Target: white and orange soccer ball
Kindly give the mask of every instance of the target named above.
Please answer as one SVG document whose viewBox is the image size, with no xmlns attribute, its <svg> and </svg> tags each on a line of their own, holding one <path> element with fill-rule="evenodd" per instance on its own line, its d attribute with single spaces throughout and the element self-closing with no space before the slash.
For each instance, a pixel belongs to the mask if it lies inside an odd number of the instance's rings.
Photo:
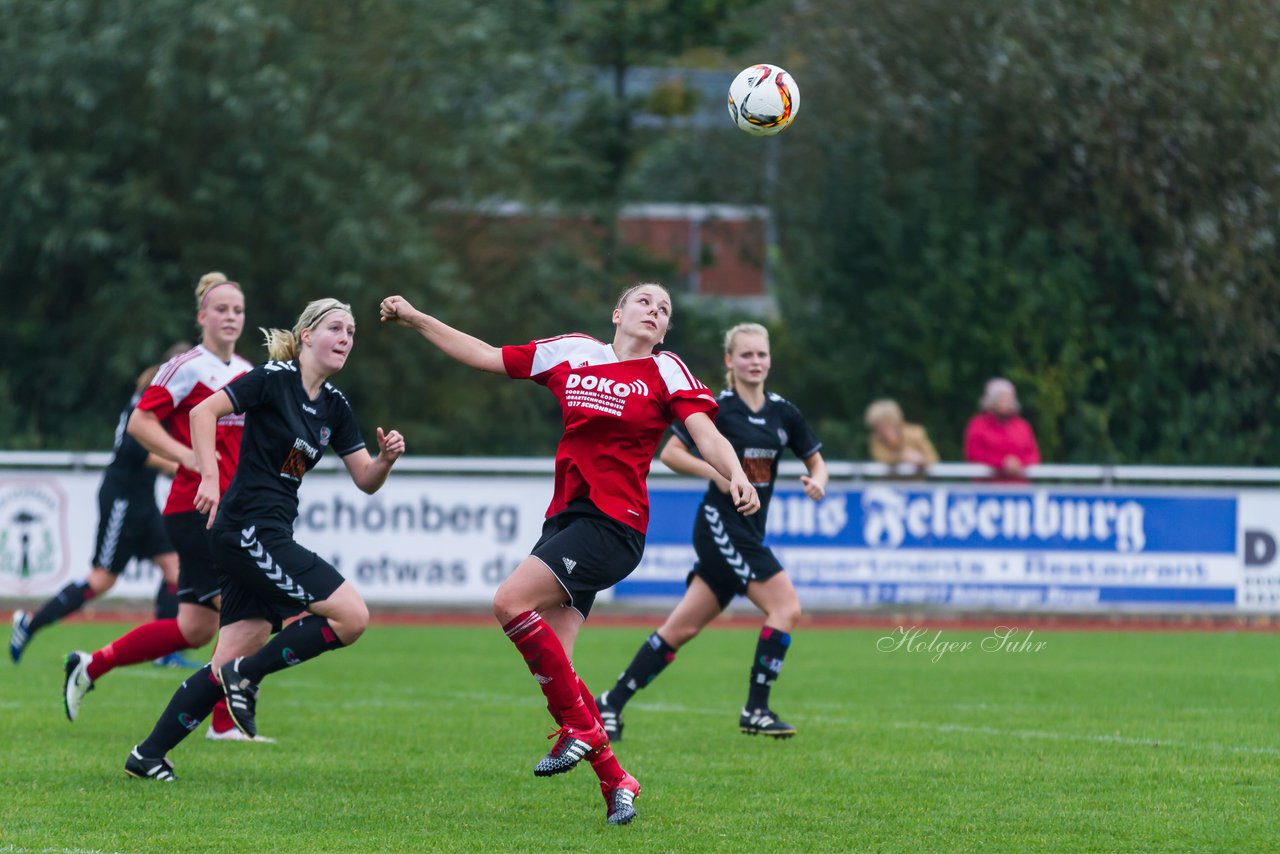
<svg viewBox="0 0 1280 854">
<path fill-rule="evenodd" d="M 727 106 L 731 119 L 739 129 L 751 135 L 766 136 L 779 133 L 793 122 L 800 106 L 800 94 L 797 84 L 788 72 L 778 66 L 770 64 L 761 64 L 748 67 L 739 73 L 729 87 Z"/>
</svg>

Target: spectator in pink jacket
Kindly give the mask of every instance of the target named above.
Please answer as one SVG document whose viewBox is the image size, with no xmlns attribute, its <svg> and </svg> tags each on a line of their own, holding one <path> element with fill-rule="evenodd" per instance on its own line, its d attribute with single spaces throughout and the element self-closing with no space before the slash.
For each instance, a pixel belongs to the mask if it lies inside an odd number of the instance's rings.
<svg viewBox="0 0 1280 854">
<path fill-rule="evenodd" d="M 1023 482 L 1027 481 L 1025 467 L 1040 463 L 1040 454 L 1034 433 L 1029 423 L 1019 415 L 1020 406 L 1013 383 L 1004 378 L 993 378 L 987 382 L 980 404 L 981 411 L 973 416 L 966 427 L 964 441 L 965 459 L 970 462 L 985 464 L 993 468 L 992 480 L 1004 482 Z"/>
</svg>

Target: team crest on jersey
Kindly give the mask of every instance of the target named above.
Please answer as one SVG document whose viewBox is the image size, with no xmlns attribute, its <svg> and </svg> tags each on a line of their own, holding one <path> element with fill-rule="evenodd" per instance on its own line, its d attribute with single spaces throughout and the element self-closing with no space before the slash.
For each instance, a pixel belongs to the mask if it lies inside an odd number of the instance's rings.
<svg viewBox="0 0 1280 854">
<path fill-rule="evenodd" d="M 7 481 L 0 478 L 0 594 L 25 594 L 66 574 L 69 556 L 66 547 L 66 499 L 53 483 L 38 481 Z"/>
<path fill-rule="evenodd" d="M 322 426 L 319 432 L 320 445 L 325 448 L 328 445 L 331 434 L 330 428 L 326 426 Z"/>
</svg>

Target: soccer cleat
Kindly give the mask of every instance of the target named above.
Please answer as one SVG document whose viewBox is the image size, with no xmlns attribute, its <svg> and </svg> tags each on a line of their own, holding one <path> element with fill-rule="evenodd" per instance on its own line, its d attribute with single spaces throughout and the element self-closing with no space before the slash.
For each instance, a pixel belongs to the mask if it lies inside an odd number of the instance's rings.
<svg viewBox="0 0 1280 854">
<path fill-rule="evenodd" d="M 740 729 L 742 733 L 752 735 L 761 734 L 776 738 L 788 738 L 796 735 L 796 728 L 778 719 L 774 713 L 766 708 L 752 710 L 744 709 L 740 717 Z"/>
<path fill-rule="evenodd" d="M 172 667 L 187 670 L 197 670 L 203 666 L 203 662 L 197 662 L 185 657 L 179 652 L 174 652 L 153 660 L 153 665 L 160 667 Z"/>
<path fill-rule="evenodd" d="M 608 690 L 594 699 L 599 711 L 603 727 L 611 743 L 620 742 L 623 728 L 622 709 L 612 707 L 608 702 Z"/>
<path fill-rule="evenodd" d="M 609 744 L 609 739 L 603 727 L 594 723 L 591 730 L 581 730 L 565 726 L 550 734 L 547 738 L 559 737 L 552 749 L 535 767 L 534 772 L 535 776 L 550 776 L 570 771 L 588 754 Z"/>
<path fill-rule="evenodd" d="M 94 683 L 87 673 L 87 668 L 92 658 L 90 653 L 75 650 L 66 656 L 64 668 L 65 673 L 64 688 L 64 708 L 68 720 L 74 722 L 78 716 L 84 696 L 94 688 Z"/>
<path fill-rule="evenodd" d="M 30 616 L 25 610 L 15 610 L 12 619 L 12 628 L 9 649 L 10 658 L 14 664 L 18 664 L 31 635 L 29 630 Z"/>
<path fill-rule="evenodd" d="M 634 799 L 639 796 L 641 789 L 640 785 L 631 775 L 624 772 L 623 778 L 612 783 L 601 782 L 601 790 L 606 803 L 608 823 L 617 825 L 628 824 L 636 817 L 637 813 L 634 807 Z"/>
<path fill-rule="evenodd" d="M 206 739 L 210 740 L 221 741 L 253 742 L 258 743 L 275 743 L 275 739 L 261 735 L 257 735 L 252 737 L 248 736 L 239 729 L 234 727 L 221 732 L 214 730 L 211 725 L 206 732 Z"/>
<path fill-rule="evenodd" d="M 177 780 L 172 763 L 166 758 L 147 758 L 140 755 L 136 745 L 127 759 L 124 767 L 127 774 L 140 779 L 152 779 L 168 782 L 172 782 Z"/>
<path fill-rule="evenodd" d="M 228 711 L 238 729 L 251 738 L 257 735 L 255 717 L 256 699 L 259 686 L 240 674 L 239 666 L 244 657 L 240 657 L 214 670 L 226 696 Z"/>
</svg>

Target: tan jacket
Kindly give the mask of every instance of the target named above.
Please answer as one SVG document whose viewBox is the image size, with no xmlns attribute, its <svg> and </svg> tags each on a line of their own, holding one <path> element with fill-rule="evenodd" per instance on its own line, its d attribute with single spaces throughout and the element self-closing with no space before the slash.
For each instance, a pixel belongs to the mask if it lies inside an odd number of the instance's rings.
<svg viewBox="0 0 1280 854">
<path fill-rule="evenodd" d="M 929 439 L 923 426 L 904 422 L 902 429 L 902 441 L 898 448 L 892 448 L 883 442 L 873 430 L 869 442 L 871 458 L 878 463 L 897 464 L 902 462 L 904 453 L 909 450 L 915 450 L 923 458 L 926 465 L 938 463 L 939 455 Z"/>
</svg>

